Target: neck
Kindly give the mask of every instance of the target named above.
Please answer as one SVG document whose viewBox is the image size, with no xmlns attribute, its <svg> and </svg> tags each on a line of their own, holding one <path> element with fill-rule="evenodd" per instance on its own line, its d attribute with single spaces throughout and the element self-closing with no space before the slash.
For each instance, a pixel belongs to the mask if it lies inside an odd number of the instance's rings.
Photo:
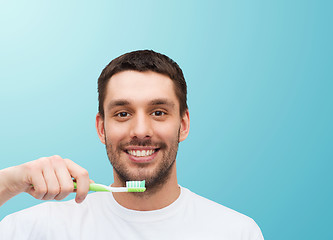
<svg viewBox="0 0 333 240">
<path fill-rule="evenodd" d="M 170 170 L 170 175 L 163 185 L 160 185 L 160 188 L 151 192 L 147 188 L 147 191 L 142 193 L 112 193 L 115 199 L 119 204 L 128 209 L 142 211 L 146 211 L 157 210 L 165 207 L 171 204 L 179 197 L 180 193 L 180 189 L 178 185 L 176 171 L 175 163 Z M 115 176 L 115 184 L 117 178 Z"/>
</svg>

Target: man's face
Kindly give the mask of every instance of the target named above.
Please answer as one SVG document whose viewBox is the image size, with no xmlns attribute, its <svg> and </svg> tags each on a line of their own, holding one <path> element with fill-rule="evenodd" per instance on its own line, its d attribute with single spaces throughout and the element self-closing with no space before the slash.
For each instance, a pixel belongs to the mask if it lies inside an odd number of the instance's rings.
<svg viewBox="0 0 333 240">
<path fill-rule="evenodd" d="M 176 176 L 175 160 L 177 155 L 178 143 L 187 137 L 189 128 L 189 120 L 188 111 L 182 118 L 179 113 L 179 102 L 175 94 L 173 82 L 170 78 L 164 75 L 153 72 L 124 71 L 116 74 L 110 79 L 107 85 L 106 97 L 103 104 L 105 114 L 103 119 L 97 114 L 96 123 L 97 129 L 101 140 L 106 146 L 109 159 L 114 169 L 115 179 L 122 182 L 130 180 L 146 180 L 146 184 L 147 188 L 157 186 L 167 180 L 172 173 Z"/>
</svg>

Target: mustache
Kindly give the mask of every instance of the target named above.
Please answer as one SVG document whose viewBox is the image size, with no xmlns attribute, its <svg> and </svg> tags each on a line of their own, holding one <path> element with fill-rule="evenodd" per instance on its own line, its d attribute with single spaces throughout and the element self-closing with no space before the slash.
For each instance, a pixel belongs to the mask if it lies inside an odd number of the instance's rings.
<svg viewBox="0 0 333 240">
<path fill-rule="evenodd" d="M 138 146 L 143 147 L 147 146 L 161 149 L 165 149 L 167 146 L 167 144 L 163 142 L 154 142 L 150 139 L 146 140 L 142 140 L 135 138 L 130 141 L 131 142 L 125 143 L 121 143 L 119 144 L 119 148 L 122 149 L 129 146 Z"/>
</svg>

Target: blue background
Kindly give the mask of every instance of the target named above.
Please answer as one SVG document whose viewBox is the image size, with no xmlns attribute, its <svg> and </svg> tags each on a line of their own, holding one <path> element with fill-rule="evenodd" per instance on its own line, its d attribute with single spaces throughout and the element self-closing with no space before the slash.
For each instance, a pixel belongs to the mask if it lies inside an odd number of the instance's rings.
<svg viewBox="0 0 333 240">
<path fill-rule="evenodd" d="M 189 86 L 188 100 L 191 119 L 191 130 L 188 139 L 180 145 L 177 164 L 180 184 L 199 194 L 252 217 L 262 229 L 265 239 L 328 239 L 332 237 L 332 184 L 333 134 L 332 60 L 333 54 L 332 1 L 326 1 L 141 1 L 58 1 L 52 4 L 45 1 L 1 1 L 0 14 L 0 130 L 1 134 L 0 169 L 42 157 L 56 154 L 73 160 L 88 170 L 92 179 L 98 182 L 108 184 L 112 183 L 112 169 L 108 161 L 104 147 L 98 140 L 94 124 L 97 107 L 97 79 L 101 71 L 110 60 L 126 52 L 139 49 L 152 49 L 170 56 L 182 67 Z M 0 208 L 0 219 L 9 214 L 41 202 L 24 193 L 12 199 Z"/>
</svg>

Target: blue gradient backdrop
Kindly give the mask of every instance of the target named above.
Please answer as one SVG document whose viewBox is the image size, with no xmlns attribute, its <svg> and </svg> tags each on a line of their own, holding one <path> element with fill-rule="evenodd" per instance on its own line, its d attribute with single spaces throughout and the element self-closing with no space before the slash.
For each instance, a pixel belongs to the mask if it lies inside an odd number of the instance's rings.
<svg viewBox="0 0 333 240">
<path fill-rule="evenodd" d="M 253 218 L 261 228 L 266 239 L 330 239 L 332 235 L 332 197 L 333 121 L 332 22 L 332 1 L 255 1 L 58 1 L 52 4 L 45 1 L 1 1 L 0 14 L 0 109 L 1 113 L 0 124 L 0 169 L 42 157 L 56 154 L 72 159 L 87 169 L 95 181 L 107 184 L 112 183 L 112 169 L 108 162 L 104 147 L 99 141 L 94 127 L 95 115 L 97 111 L 97 79 L 101 71 L 110 60 L 125 52 L 140 49 L 151 49 L 164 53 L 178 62 L 183 69 L 189 88 L 188 96 L 191 120 L 191 130 L 189 138 L 181 144 L 177 163 L 180 184 L 200 194 Z M 9 214 L 41 202 L 24 193 L 7 202 L 0 209 L 0 219 Z"/>
</svg>

